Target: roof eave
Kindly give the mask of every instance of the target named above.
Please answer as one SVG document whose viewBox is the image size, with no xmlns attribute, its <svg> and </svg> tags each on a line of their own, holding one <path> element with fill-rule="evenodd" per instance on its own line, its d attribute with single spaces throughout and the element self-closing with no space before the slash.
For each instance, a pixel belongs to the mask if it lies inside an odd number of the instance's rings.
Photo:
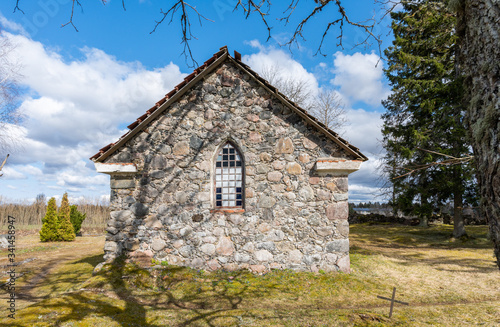
<svg viewBox="0 0 500 327">
<path fill-rule="evenodd" d="M 269 92 L 274 95 L 285 105 L 308 122 L 310 124 L 323 133 L 342 148 L 349 153 L 355 156 L 359 160 L 363 161 L 367 161 L 368 157 L 361 153 L 358 148 L 356 148 L 349 144 L 343 142 L 339 138 L 337 134 L 329 129 L 322 127 L 315 117 L 307 113 L 304 109 L 300 108 L 279 92 L 279 90 L 274 91 L 258 78 L 254 76 L 255 72 L 249 70 L 246 65 L 235 59 L 230 56 L 229 55 L 229 59 L 241 69 L 245 71 L 248 74 L 263 87 Z"/>
<path fill-rule="evenodd" d="M 183 95 L 195 84 L 220 65 L 229 55 L 226 50 L 222 55 L 218 57 L 209 65 L 197 75 L 188 82 L 171 97 L 162 104 L 151 114 L 131 130 L 99 156 L 96 159 L 95 156 L 90 158 L 93 162 L 102 162 L 113 153 L 139 132 L 143 130 L 148 124 L 156 118 L 173 103 L 179 99 Z"/>
</svg>

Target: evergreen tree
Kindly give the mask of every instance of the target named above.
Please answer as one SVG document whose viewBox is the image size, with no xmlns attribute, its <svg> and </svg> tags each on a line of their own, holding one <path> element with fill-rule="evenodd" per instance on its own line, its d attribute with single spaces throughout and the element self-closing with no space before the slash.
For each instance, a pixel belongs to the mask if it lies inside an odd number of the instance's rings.
<svg viewBox="0 0 500 327">
<path fill-rule="evenodd" d="M 77 236 L 80 233 L 81 227 L 83 221 L 86 217 L 86 214 L 84 214 L 78 211 L 78 209 L 76 205 L 71 205 L 70 208 L 71 209 L 70 214 L 70 220 L 74 228 L 74 231 Z"/>
<path fill-rule="evenodd" d="M 427 218 L 436 206 L 452 199 L 455 207 L 455 222 L 454 237 L 460 237 L 466 234 L 461 213 L 466 189 L 473 187 L 472 168 L 458 165 L 452 166 L 431 165 L 440 159 L 439 155 L 427 151 L 432 151 L 457 158 L 469 155 L 469 147 L 465 138 L 464 109 L 461 104 L 462 81 L 457 72 L 455 51 L 456 52 L 455 16 L 448 11 L 445 1 L 441 0 L 420 1 L 402 2 L 402 11 L 390 13 L 393 20 L 392 27 L 395 39 L 392 46 L 385 51 L 388 61 L 388 67 L 385 71 L 393 92 L 383 104 L 387 110 L 383 117 L 383 144 L 386 151 L 385 161 L 388 173 L 394 184 L 394 196 L 391 204 L 406 213 L 419 215 L 422 225 L 427 225 Z M 414 173 L 404 175 L 410 171 Z"/>
<path fill-rule="evenodd" d="M 52 197 L 48 202 L 46 213 L 44 218 L 44 222 L 41 229 L 40 234 L 40 239 L 42 242 L 53 241 L 57 241 L 59 238 L 59 233 L 58 235 L 59 227 L 57 213 L 57 207 L 55 198 Z"/>
<path fill-rule="evenodd" d="M 74 228 L 70 220 L 70 214 L 71 210 L 69 205 L 68 196 L 66 192 L 62 197 L 61 206 L 58 213 L 59 227 L 59 240 L 64 241 L 73 241 L 76 237 L 75 233 Z"/>
</svg>

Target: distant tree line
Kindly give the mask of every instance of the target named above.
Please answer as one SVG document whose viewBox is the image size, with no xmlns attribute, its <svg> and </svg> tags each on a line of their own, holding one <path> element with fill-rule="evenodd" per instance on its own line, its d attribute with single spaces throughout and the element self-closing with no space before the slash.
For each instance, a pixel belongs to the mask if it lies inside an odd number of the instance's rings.
<svg viewBox="0 0 500 327">
<path fill-rule="evenodd" d="M 0 226 L 7 226 L 8 215 L 16 217 L 16 228 L 25 229 L 39 229 L 42 225 L 42 221 L 46 214 L 47 199 L 44 194 L 39 194 L 33 202 L 25 200 L 21 202 L 16 202 L 8 201 L 0 196 Z M 109 203 L 94 199 L 87 198 L 79 200 L 74 206 L 80 212 L 86 216 L 81 228 L 87 229 L 96 229 L 100 231 L 104 230 L 110 212 Z"/>
</svg>

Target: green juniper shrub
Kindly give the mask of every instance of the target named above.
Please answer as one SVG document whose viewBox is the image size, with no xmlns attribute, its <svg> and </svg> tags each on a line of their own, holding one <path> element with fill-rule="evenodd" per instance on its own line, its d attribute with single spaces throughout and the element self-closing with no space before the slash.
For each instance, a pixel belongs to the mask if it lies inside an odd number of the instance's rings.
<svg viewBox="0 0 500 327">
<path fill-rule="evenodd" d="M 70 208 L 70 220 L 74 228 L 74 231 L 76 235 L 80 235 L 82 222 L 86 219 L 86 214 L 84 214 L 78 211 L 78 209 L 76 205 L 71 205 Z"/>
<path fill-rule="evenodd" d="M 48 202 L 46 214 L 43 220 L 44 222 L 40 231 L 40 239 L 42 242 L 53 241 L 57 241 L 59 238 L 59 222 L 57 214 L 57 208 L 56 201 L 53 196 Z"/>
<path fill-rule="evenodd" d="M 73 241 L 76 237 L 74 228 L 70 220 L 70 209 L 67 192 L 62 197 L 61 206 L 58 213 L 59 227 L 59 241 Z"/>
</svg>

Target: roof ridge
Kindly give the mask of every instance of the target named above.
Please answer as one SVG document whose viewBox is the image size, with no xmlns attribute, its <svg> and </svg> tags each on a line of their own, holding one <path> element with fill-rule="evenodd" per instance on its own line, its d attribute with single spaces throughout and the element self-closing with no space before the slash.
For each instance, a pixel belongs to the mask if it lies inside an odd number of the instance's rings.
<svg viewBox="0 0 500 327">
<path fill-rule="evenodd" d="M 142 115 L 126 127 L 130 130 L 122 135 L 117 142 L 109 144 L 102 148 L 94 155 L 89 159 L 94 161 L 103 160 L 118 148 L 130 134 L 138 132 L 136 130 L 140 124 L 149 119 L 154 115 L 156 116 L 159 109 L 178 94 L 195 79 L 201 74 L 203 74 L 215 63 L 221 58 L 225 56 L 258 81 L 281 101 L 291 107 L 300 116 L 307 120 L 318 129 L 327 135 L 343 148 L 363 161 L 368 160 L 368 158 L 360 152 L 358 148 L 352 145 L 311 114 L 290 99 L 252 69 L 246 64 L 241 61 L 241 54 L 235 51 L 235 58 L 231 57 L 228 51 L 228 47 L 225 45 L 211 57 L 187 76 L 169 92 Z"/>
</svg>

